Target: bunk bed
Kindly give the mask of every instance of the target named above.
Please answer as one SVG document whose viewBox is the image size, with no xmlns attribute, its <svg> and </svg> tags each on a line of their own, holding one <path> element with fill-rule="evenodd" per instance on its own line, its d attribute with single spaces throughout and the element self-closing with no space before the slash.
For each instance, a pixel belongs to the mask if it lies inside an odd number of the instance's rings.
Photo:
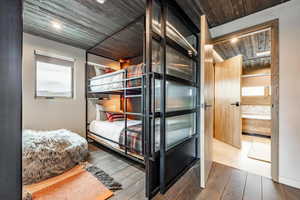
<svg viewBox="0 0 300 200">
<path fill-rule="evenodd" d="M 94 99 L 104 94 L 115 94 L 122 96 L 123 112 L 117 112 L 106 110 L 97 110 L 97 112 L 103 112 L 107 115 L 114 115 L 118 116 L 118 120 L 94 120 L 89 123 L 88 130 L 88 137 L 114 150 L 122 153 L 130 158 L 142 163 L 143 163 L 144 146 L 143 121 L 143 112 L 134 113 L 127 111 L 127 103 L 130 98 L 139 98 L 141 103 L 140 111 L 144 110 L 142 102 L 144 99 L 145 84 L 144 83 L 144 64 L 140 64 L 138 65 L 132 65 L 126 68 L 109 73 L 107 73 L 92 77 L 88 81 L 88 93 L 92 99 Z M 170 133 L 166 139 L 168 148 L 170 148 L 183 139 L 193 134 L 191 127 L 193 126 L 192 122 L 188 118 L 181 119 L 180 117 L 169 120 L 168 124 L 168 130 Z M 154 147 L 155 151 L 158 151 L 160 146 L 160 139 L 159 134 L 160 128 L 160 124 L 156 123 L 154 132 L 156 132 Z M 183 108 L 177 101 L 177 104 L 170 107 L 169 110 L 175 111 Z M 156 110 L 159 111 L 159 98 L 155 98 Z M 171 72 L 179 75 L 181 71 L 173 68 Z M 159 93 L 160 85 L 154 86 L 157 93 Z M 188 87 L 184 88 L 187 92 L 193 94 L 193 91 L 189 91 Z M 159 76 L 159 73 L 153 72 L 153 76 Z M 191 100 L 189 99 L 182 99 L 182 102 Z M 172 94 L 169 94 L 169 97 L 172 101 Z M 180 100 L 180 95 L 175 96 Z M 195 102 L 191 101 L 192 105 Z"/>
<path fill-rule="evenodd" d="M 132 65 L 126 68 L 92 77 L 87 80 L 87 89 L 88 99 L 101 99 L 101 95 L 119 95 L 123 109 L 122 112 L 119 112 L 107 110 L 97 110 L 97 112 L 103 112 L 106 116 L 106 120 L 94 120 L 88 123 L 87 136 L 91 139 L 138 162 L 143 163 L 143 138 L 142 129 L 143 121 L 141 112 L 137 113 L 129 112 L 127 110 L 127 103 L 129 98 L 137 98 L 143 101 L 144 95 L 143 89 L 144 83 L 143 84 L 144 76 L 144 64 L 140 64 L 136 65 Z M 140 108 L 141 111 L 144 108 Z"/>
<path fill-rule="evenodd" d="M 101 120 L 89 120 L 89 112 L 87 106 L 87 138 L 120 154 L 130 159 L 145 165 L 146 181 L 146 196 L 151 198 L 160 190 L 163 194 L 187 170 L 197 162 L 199 158 L 200 108 L 199 110 L 200 98 L 199 46 L 198 39 L 199 30 L 188 17 L 174 1 L 147 0 L 147 7 L 145 17 L 140 18 L 91 49 L 87 51 L 86 71 L 93 66 L 88 64 L 90 54 L 99 56 L 117 61 L 134 59 L 138 56 L 142 58 L 133 64 L 119 69 L 112 72 L 90 76 L 89 72 L 86 72 L 86 93 L 87 101 L 96 100 L 97 104 L 108 96 L 115 95 L 119 96 L 121 106 L 119 110 L 110 110 L 104 107 L 96 112 L 105 113 L 107 119 Z M 139 103 L 134 103 L 135 109 L 128 109 L 128 103 L 134 100 Z M 127 47 L 139 48 L 134 50 Z M 129 42 L 125 40 L 134 39 Z"/>
</svg>

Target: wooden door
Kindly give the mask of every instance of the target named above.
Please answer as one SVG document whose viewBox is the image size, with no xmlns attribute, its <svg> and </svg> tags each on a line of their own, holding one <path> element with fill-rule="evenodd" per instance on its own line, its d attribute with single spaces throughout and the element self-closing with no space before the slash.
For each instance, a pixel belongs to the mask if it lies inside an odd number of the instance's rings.
<svg viewBox="0 0 300 200">
<path fill-rule="evenodd" d="M 211 38 L 206 18 L 205 16 L 201 16 L 201 139 L 200 137 L 201 143 L 201 187 L 205 187 L 210 171 L 212 164 L 212 147 L 214 128 L 214 76 L 213 53 L 213 47 L 211 44 Z"/>
<path fill-rule="evenodd" d="M 215 138 L 233 146 L 239 148 L 241 147 L 241 109 L 240 103 L 241 99 L 241 84 L 242 62 L 242 56 L 236 56 L 229 59 L 215 64 L 215 134 Z"/>
</svg>

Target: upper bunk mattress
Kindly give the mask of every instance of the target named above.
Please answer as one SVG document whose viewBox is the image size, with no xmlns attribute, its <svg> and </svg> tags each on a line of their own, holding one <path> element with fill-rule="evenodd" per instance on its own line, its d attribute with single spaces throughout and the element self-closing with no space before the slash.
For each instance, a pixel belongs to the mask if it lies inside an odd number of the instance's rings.
<svg viewBox="0 0 300 200">
<path fill-rule="evenodd" d="M 100 75 L 92 78 L 90 80 L 90 91 L 95 92 L 99 92 L 115 90 L 119 90 L 123 88 L 123 78 L 125 70 L 119 70 L 114 72 Z"/>
<path fill-rule="evenodd" d="M 127 86 L 128 88 L 133 87 L 137 87 L 141 85 L 141 79 L 133 79 L 139 76 L 140 78 L 143 72 L 143 64 L 139 64 L 137 65 L 132 65 L 124 69 L 109 73 L 100 75 L 92 78 L 90 80 L 90 91 L 93 92 L 101 92 L 110 91 L 123 90 L 125 87 L 125 80 L 126 78 L 130 79 L 132 80 L 127 81 Z M 126 76 L 126 69 L 127 71 L 127 78 Z"/>
</svg>

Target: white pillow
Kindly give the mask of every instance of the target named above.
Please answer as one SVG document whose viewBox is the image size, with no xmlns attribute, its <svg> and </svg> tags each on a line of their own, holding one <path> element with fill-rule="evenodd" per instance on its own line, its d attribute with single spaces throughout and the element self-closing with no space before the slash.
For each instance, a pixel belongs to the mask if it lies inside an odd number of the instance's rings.
<svg viewBox="0 0 300 200">
<path fill-rule="evenodd" d="M 106 121 L 107 119 L 107 118 L 104 112 L 103 113 L 104 109 L 103 106 L 98 104 L 96 104 L 96 120 L 99 121 Z"/>
</svg>

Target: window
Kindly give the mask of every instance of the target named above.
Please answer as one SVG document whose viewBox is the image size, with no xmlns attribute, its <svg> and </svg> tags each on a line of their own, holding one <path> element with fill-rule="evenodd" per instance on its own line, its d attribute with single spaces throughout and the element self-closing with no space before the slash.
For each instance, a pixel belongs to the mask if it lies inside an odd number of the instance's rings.
<svg viewBox="0 0 300 200">
<path fill-rule="evenodd" d="M 265 94 L 265 87 L 263 86 L 259 86 L 255 87 L 243 87 L 242 90 L 242 96 L 264 96 Z"/>
<path fill-rule="evenodd" d="M 35 53 L 36 61 L 36 97 L 55 98 L 55 97 L 68 98 L 73 98 L 73 73 L 74 59 L 63 58 L 58 56 L 53 56 L 44 54 L 36 51 Z"/>
</svg>

